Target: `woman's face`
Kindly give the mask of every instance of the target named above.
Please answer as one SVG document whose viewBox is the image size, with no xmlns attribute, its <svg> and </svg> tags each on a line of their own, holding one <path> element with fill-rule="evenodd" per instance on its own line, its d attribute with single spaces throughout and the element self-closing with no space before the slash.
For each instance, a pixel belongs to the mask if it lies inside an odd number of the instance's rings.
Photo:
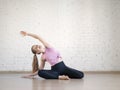
<svg viewBox="0 0 120 90">
<path fill-rule="evenodd" d="M 33 45 L 32 49 L 37 53 L 35 54 L 40 54 L 42 51 L 42 46 L 40 45 Z"/>
</svg>

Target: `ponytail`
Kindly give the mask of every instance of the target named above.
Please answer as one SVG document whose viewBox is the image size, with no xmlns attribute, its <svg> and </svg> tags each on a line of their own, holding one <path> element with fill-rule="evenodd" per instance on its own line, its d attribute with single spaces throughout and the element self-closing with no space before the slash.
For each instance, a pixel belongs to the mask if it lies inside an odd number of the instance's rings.
<svg viewBox="0 0 120 90">
<path fill-rule="evenodd" d="M 34 54 L 32 66 L 32 71 L 33 73 L 37 71 L 38 71 L 39 67 L 38 63 L 38 59 L 36 55 L 37 54 Z"/>
</svg>

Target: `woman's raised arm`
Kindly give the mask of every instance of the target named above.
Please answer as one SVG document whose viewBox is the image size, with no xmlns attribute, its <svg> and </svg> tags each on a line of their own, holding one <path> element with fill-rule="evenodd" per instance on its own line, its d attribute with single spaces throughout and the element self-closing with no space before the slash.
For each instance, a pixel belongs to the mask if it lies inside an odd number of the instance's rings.
<svg viewBox="0 0 120 90">
<path fill-rule="evenodd" d="M 24 36 L 29 36 L 39 40 L 45 47 L 50 47 L 50 45 L 41 37 L 35 34 L 26 32 L 24 31 L 19 32 Z"/>
</svg>

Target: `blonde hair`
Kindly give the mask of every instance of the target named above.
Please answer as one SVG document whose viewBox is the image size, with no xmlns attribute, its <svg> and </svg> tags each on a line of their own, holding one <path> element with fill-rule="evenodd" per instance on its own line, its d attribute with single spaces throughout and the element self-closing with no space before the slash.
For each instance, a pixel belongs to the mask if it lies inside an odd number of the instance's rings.
<svg viewBox="0 0 120 90">
<path fill-rule="evenodd" d="M 33 73 L 39 70 L 39 68 L 38 59 L 36 54 L 34 54 L 32 65 L 32 71 Z"/>
<path fill-rule="evenodd" d="M 33 58 L 32 67 L 32 71 L 33 73 L 39 70 L 39 66 L 38 59 L 36 53 L 36 52 L 33 48 L 34 44 L 31 49 L 32 53 L 34 54 Z"/>
</svg>

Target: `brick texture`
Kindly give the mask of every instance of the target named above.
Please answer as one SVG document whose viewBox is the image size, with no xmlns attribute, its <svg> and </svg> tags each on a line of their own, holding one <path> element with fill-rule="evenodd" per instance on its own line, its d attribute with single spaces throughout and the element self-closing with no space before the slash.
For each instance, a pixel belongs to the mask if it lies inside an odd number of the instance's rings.
<svg viewBox="0 0 120 90">
<path fill-rule="evenodd" d="M 39 44 L 38 41 L 30 37 L 22 37 L 19 33 L 19 31 L 24 30 L 28 32 L 35 33 L 42 36 L 46 40 L 50 43 L 56 48 L 60 51 L 64 61 L 68 66 L 84 71 L 120 71 L 120 29 L 120 0 L 0 0 L 0 71 L 31 71 L 31 66 L 33 54 L 32 54 L 30 49 L 33 44 Z M 50 66 L 47 62 L 45 68 L 50 68 Z M 40 56 L 37 57 L 40 59 Z"/>
</svg>

